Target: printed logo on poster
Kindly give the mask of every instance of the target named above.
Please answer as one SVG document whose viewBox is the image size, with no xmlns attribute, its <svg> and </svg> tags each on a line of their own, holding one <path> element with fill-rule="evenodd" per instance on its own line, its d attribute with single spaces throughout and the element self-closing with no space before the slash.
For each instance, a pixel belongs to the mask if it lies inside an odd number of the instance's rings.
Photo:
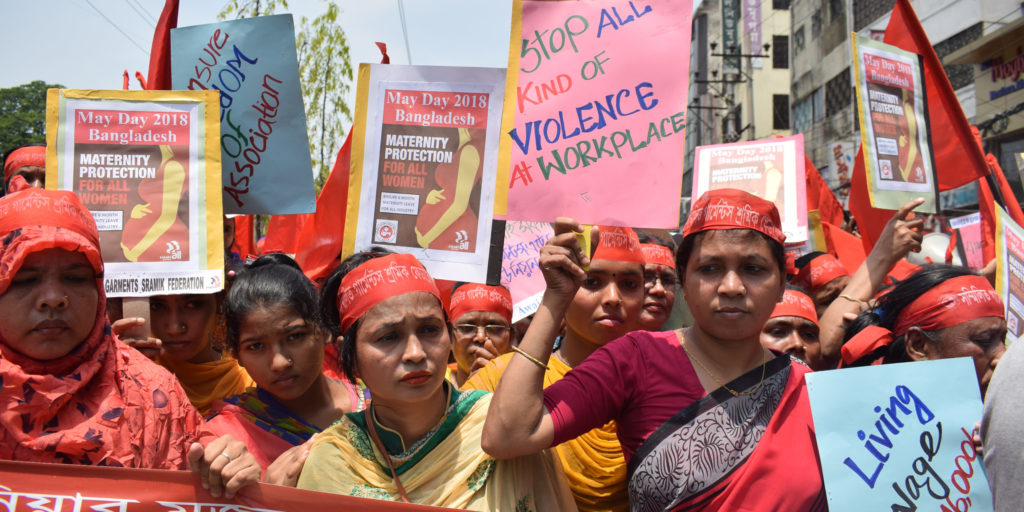
<svg viewBox="0 0 1024 512">
<path fill-rule="evenodd" d="M 397 243 L 398 221 L 394 220 L 378 219 L 376 223 L 375 238 L 375 242 L 386 243 Z"/>
</svg>

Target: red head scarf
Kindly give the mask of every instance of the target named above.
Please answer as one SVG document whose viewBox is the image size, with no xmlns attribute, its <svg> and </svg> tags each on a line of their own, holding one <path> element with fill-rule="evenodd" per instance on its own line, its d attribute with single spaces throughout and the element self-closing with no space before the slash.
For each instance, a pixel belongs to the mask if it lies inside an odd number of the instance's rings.
<svg viewBox="0 0 1024 512">
<path fill-rule="evenodd" d="M 711 190 L 703 194 L 693 205 L 682 232 L 684 238 L 693 234 L 710 230 L 750 229 L 760 232 L 782 245 L 785 241 L 785 236 L 782 231 L 780 215 L 774 204 L 744 191 L 728 188 Z"/>
<path fill-rule="evenodd" d="M 829 254 L 822 254 L 810 261 L 802 267 L 793 279 L 793 284 L 800 286 L 812 293 L 817 291 L 830 282 L 842 276 L 849 276 L 850 274 L 844 265 L 836 258 Z"/>
<path fill-rule="evenodd" d="M 674 255 L 670 249 L 662 245 L 651 243 L 641 243 L 641 250 L 644 258 L 645 264 L 656 264 L 669 266 L 674 269 L 675 265 Z"/>
<path fill-rule="evenodd" d="M 599 243 L 591 260 L 597 260 L 614 261 L 632 263 L 645 264 L 644 257 L 639 240 L 634 230 L 628 227 L 606 226 L 599 226 Z"/>
<path fill-rule="evenodd" d="M 0 338 L 0 375 L 4 383 L 0 391 L 0 459 L 148 468 L 187 469 L 187 446 L 197 438 L 202 421 L 173 376 L 137 351 L 115 341 L 105 317 L 105 298 L 97 228 L 90 214 L 73 193 L 31 188 L 0 198 L 0 294 L 6 292 L 14 276 L 31 253 L 56 248 L 83 254 L 96 272 L 98 296 L 95 324 L 86 339 L 66 356 L 53 360 L 39 361 L 15 352 Z"/>
<path fill-rule="evenodd" d="M 949 279 L 932 288 L 903 308 L 891 331 L 878 326 L 872 326 L 859 332 L 842 347 L 842 359 L 846 364 L 850 364 L 884 346 L 888 345 L 895 339 L 905 334 L 910 327 L 915 326 L 927 331 L 939 330 L 978 318 L 989 317 L 1005 318 L 1003 304 L 999 295 L 984 277 L 973 275 L 967 275 Z"/>
<path fill-rule="evenodd" d="M 4 163 L 4 182 L 8 181 L 15 172 L 19 169 L 26 166 L 35 166 L 45 168 L 45 146 L 26 146 L 17 149 L 10 153 Z"/>
<path fill-rule="evenodd" d="M 346 333 L 363 314 L 382 301 L 395 296 L 418 291 L 430 293 L 441 301 L 440 294 L 434 281 L 426 270 L 413 255 L 406 254 L 393 254 L 374 258 L 360 265 L 345 275 L 338 290 L 338 307 L 341 318 L 341 332 Z"/>
<path fill-rule="evenodd" d="M 511 323 L 512 313 L 512 300 L 509 290 L 502 286 L 493 286 L 475 283 L 461 285 L 452 293 L 449 312 L 449 318 L 453 323 L 464 314 L 477 311 L 485 311 L 497 313 Z"/>
<path fill-rule="evenodd" d="M 786 289 L 782 301 L 778 302 L 770 317 L 770 318 L 785 317 L 796 317 L 806 319 L 818 326 L 818 321 L 815 306 L 813 302 L 809 296 L 799 291 Z"/>
</svg>

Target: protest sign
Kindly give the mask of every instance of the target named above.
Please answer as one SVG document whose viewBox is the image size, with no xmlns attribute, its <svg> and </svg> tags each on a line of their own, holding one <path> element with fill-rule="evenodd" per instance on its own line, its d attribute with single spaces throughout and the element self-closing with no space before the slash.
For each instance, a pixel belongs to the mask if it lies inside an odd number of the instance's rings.
<svg viewBox="0 0 1024 512">
<path fill-rule="evenodd" d="M 924 213 L 936 213 L 938 189 L 929 132 L 924 83 L 920 56 L 854 33 L 852 38 L 855 63 L 855 85 L 866 176 L 871 205 L 876 208 L 898 210 L 903 204 L 923 196 L 927 201 L 915 210 Z"/>
<path fill-rule="evenodd" d="M 779 211 L 787 245 L 807 240 L 807 218 L 805 164 L 802 133 L 788 137 L 748 142 L 702 146 L 696 148 L 692 197 L 697 198 L 709 190 L 728 188 L 740 189 L 774 203 Z"/>
<path fill-rule="evenodd" d="M 348 512 L 417 512 L 442 511 L 450 509 L 325 493 L 267 484 L 251 484 L 245 487 L 232 499 L 214 498 L 201 487 L 198 475 L 185 471 L 152 470 L 4 461 L 0 461 L 0 502 L 9 512 L 22 511 L 76 512 L 86 510 L 132 512 L 273 512 L 338 509 Z"/>
<path fill-rule="evenodd" d="M 582 223 L 677 229 L 685 147 L 685 109 L 689 70 L 689 55 L 691 20 L 691 0 L 656 2 L 649 0 L 602 0 L 586 2 L 559 2 L 514 0 L 508 71 L 509 75 L 502 127 L 502 170 L 509 169 L 507 220 L 551 222 L 560 216 L 572 217 Z"/>
<path fill-rule="evenodd" d="M 219 145 L 223 160 L 223 203 L 227 214 L 288 214 L 311 213 L 315 211 L 315 193 L 305 115 L 297 63 L 292 14 L 262 16 L 175 29 L 171 30 L 172 87 L 179 90 L 216 90 L 220 92 L 220 124 Z"/>
<path fill-rule="evenodd" d="M 1003 301 L 1006 312 L 1007 333 L 1006 340 L 1007 345 L 1015 342 L 1024 337 L 1024 326 L 1022 322 L 1024 318 L 1024 228 L 1017 224 L 1004 209 L 996 205 L 997 214 L 995 239 L 996 243 L 996 287 Z"/>
<path fill-rule="evenodd" d="M 376 245 L 417 256 L 434 278 L 485 283 L 487 276 L 495 198 L 498 134 L 500 111 L 504 96 L 504 69 L 360 64 L 359 73 L 343 256 Z"/>
<path fill-rule="evenodd" d="M 984 472 L 980 452 L 976 451 L 973 439 L 983 409 L 973 361 L 966 357 L 852 368 L 806 374 L 806 380 L 829 508 L 832 512 L 878 510 L 909 511 L 914 510 L 991 511 L 993 501 Z"/>
<path fill-rule="evenodd" d="M 850 141 L 831 141 L 827 146 L 829 154 L 827 170 L 822 174 L 829 186 L 835 193 L 837 198 L 845 209 L 848 203 L 854 159 L 857 152 L 857 143 Z"/>
<path fill-rule="evenodd" d="M 50 89 L 47 96 L 47 188 L 74 191 L 96 220 L 105 267 L 104 282 L 108 297 L 140 297 L 159 294 L 213 293 L 223 288 L 223 223 L 220 190 L 220 153 L 216 146 L 220 134 L 216 93 L 211 91 L 114 91 Z"/>
<path fill-rule="evenodd" d="M 551 224 L 538 222 L 508 221 L 506 224 L 503 251 L 501 281 L 510 291 L 513 303 L 513 323 L 536 312 L 546 285 L 538 265 L 539 250 L 554 233 Z"/>
<path fill-rule="evenodd" d="M 980 211 L 975 213 L 959 217 L 955 217 L 948 220 L 950 228 L 957 232 L 957 246 L 965 266 L 975 270 L 981 270 L 985 265 L 982 243 L 982 228 Z"/>
</svg>

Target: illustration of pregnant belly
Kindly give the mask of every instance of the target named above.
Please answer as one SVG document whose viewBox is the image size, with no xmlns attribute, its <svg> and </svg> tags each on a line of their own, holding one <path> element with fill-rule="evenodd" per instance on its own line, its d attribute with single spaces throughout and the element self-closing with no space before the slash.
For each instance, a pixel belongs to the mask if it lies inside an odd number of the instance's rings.
<svg viewBox="0 0 1024 512">
<path fill-rule="evenodd" d="M 188 227 L 178 217 L 179 205 L 185 190 L 187 174 L 181 163 L 173 159 L 173 153 L 168 146 L 161 146 L 162 162 L 155 178 L 143 181 L 139 188 L 139 194 L 143 202 L 134 206 L 124 226 L 121 245 L 126 259 L 133 262 L 162 261 L 171 261 L 187 259 L 188 249 Z"/>
</svg>

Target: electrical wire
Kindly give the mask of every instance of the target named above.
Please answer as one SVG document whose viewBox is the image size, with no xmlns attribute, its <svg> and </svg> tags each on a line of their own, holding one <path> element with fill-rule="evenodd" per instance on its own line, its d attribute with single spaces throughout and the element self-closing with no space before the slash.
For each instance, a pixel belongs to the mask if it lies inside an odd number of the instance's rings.
<svg viewBox="0 0 1024 512">
<path fill-rule="evenodd" d="M 138 7 L 129 0 L 125 0 L 125 2 L 130 8 L 136 12 L 143 21 L 145 23 L 152 27 L 155 27 L 155 23 L 148 18 Z"/>
<path fill-rule="evenodd" d="M 408 60 L 408 64 L 412 65 L 412 59 L 411 50 L 409 42 L 408 32 L 403 0 L 397 0 L 398 4 L 399 14 Z"/>
<path fill-rule="evenodd" d="M 84 1 L 104 19 L 127 39 L 144 53 L 148 56 L 150 52 L 147 50 L 137 42 L 108 17 L 89 0 Z"/>
</svg>

